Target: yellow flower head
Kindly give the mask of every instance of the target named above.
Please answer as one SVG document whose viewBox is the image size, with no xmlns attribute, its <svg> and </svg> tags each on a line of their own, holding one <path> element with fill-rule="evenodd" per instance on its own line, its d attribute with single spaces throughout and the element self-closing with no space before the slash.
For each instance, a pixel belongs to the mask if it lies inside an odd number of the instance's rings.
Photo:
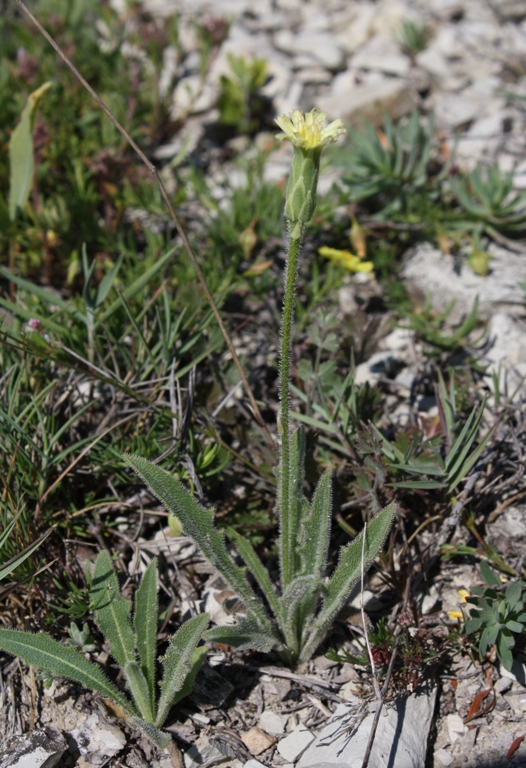
<svg viewBox="0 0 526 768">
<path fill-rule="evenodd" d="M 318 249 L 318 253 L 337 264 L 340 264 L 350 271 L 353 272 L 372 273 L 374 269 L 374 264 L 369 261 L 363 261 L 357 256 L 348 251 L 336 249 L 324 246 Z"/>
<path fill-rule="evenodd" d="M 329 144 L 337 141 L 338 137 L 346 131 L 340 118 L 324 127 L 326 113 L 316 108 L 306 113 L 297 109 L 293 110 L 290 116 L 284 115 L 275 119 L 275 121 L 284 133 L 277 134 L 276 138 L 280 140 L 287 139 L 296 147 L 306 150 L 320 149 Z"/>
</svg>

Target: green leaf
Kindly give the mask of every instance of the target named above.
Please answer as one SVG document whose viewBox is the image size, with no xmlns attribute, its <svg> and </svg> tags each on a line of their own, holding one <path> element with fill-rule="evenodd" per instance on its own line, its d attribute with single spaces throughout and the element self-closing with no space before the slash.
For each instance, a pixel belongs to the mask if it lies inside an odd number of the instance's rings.
<svg viewBox="0 0 526 768">
<path fill-rule="evenodd" d="M 322 587 L 324 596 L 323 607 L 313 625 L 310 637 L 301 651 L 300 662 L 310 657 L 343 606 L 353 586 L 360 577 L 362 570 L 362 541 L 364 534 L 363 530 L 346 548 L 342 548 L 338 565 L 329 582 Z M 395 504 L 390 504 L 368 523 L 366 530 L 363 564 L 366 571 L 381 549 L 393 522 L 396 509 Z"/>
<path fill-rule="evenodd" d="M 507 671 L 511 672 L 513 664 L 513 657 L 505 637 L 502 632 L 497 639 L 497 653 L 500 660 Z"/>
<path fill-rule="evenodd" d="M 228 528 L 226 532 L 241 557 L 258 584 L 270 607 L 275 617 L 278 617 L 280 610 L 278 598 L 268 573 L 254 549 L 248 538 L 242 536 L 232 528 Z"/>
<path fill-rule="evenodd" d="M 135 604 L 134 623 L 136 639 L 136 646 L 139 652 L 140 666 L 148 685 L 150 700 L 150 705 L 153 711 L 155 707 L 155 672 L 157 629 L 158 603 L 156 577 L 157 571 L 157 559 L 153 558 L 143 576 L 135 597 Z"/>
<path fill-rule="evenodd" d="M 18 210 L 24 208 L 27 202 L 33 181 L 34 167 L 33 131 L 34 113 L 40 99 L 51 86 L 51 82 L 47 82 L 30 94 L 21 115 L 20 121 L 12 133 L 9 143 L 10 177 L 10 186 L 8 204 L 10 220 L 14 221 Z"/>
<path fill-rule="evenodd" d="M 482 560 L 480 564 L 480 569 L 483 577 L 487 584 L 491 587 L 501 587 L 501 580 L 490 567 L 486 561 Z"/>
<path fill-rule="evenodd" d="M 154 715 L 150 697 L 150 692 L 147 680 L 142 671 L 137 661 L 128 661 L 125 665 L 123 671 L 126 680 L 134 702 L 145 721 L 151 723 L 154 719 Z"/>
<path fill-rule="evenodd" d="M 166 749 L 172 740 L 171 735 L 164 732 L 154 725 L 154 724 L 146 722 L 143 718 L 137 717 L 131 717 L 129 721 L 130 726 L 139 729 L 141 729 L 154 744 L 161 749 Z"/>
<path fill-rule="evenodd" d="M 201 637 L 209 622 L 209 614 L 204 614 L 186 621 L 170 640 L 170 644 L 165 656 L 161 659 L 164 669 L 163 678 L 161 682 L 161 694 L 158 705 L 155 722 L 156 727 L 162 727 L 173 705 L 187 678 L 192 672 L 194 664 L 194 652 Z"/>
<path fill-rule="evenodd" d="M 111 653 L 123 671 L 127 662 L 136 661 L 135 650 L 135 639 L 130 619 L 131 607 L 131 602 L 122 598 L 119 592 L 119 587 L 110 556 L 106 551 L 102 551 L 98 556 L 94 567 L 90 589 L 90 596 L 94 606 L 94 618 L 99 628 L 110 644 Z"/>
<path fill-rule="evenodd" d="M 15 630 L 0 629 L 0 648 L 13 655 L 21 658 L 28 664 L 50 672 L 58 677 L 64 677 L 77 681 L 91 690 L 95 690 L 107 697 L 120 706 L 123 710 L 132 715 L 136 714 L 135 709 L 129 700 L 109 681 L 101 670 L 94 664 L 88 661 L 73 648 L 62 645 L 44 633 L 33 634 Z"/>
<path fill-rule="evenodd" d="M 204 635 L 204 640 L 211 642 L 225 643 L 239 649 L 254 650 L 267 653 L 274 649 L 278 649 L 282 646 L 280 642 L 271 632 L 266 630 L 262 630 L 254 616 L 238 616 L 236 625 L 228 626 L 219 626 L 209 630 Z"/>
<path fill-rule="evenodd" d="M 196 648 L 192 657 L 191 668 L 190 672 L 187 675 L 182 687 L 175 695 L 172 705 L 173 707 L 181 700 L 187 696 L 192 692 L 196 677 L 200 669 L 206 658 L 208 650 L 206 646 L 200 646 Z"/>
<path fill-rule="evenodd" d="M 332 515 L 332 480 L 330 470 L 326 470 L 319 482 L 313 497 L 309 513 L 301 522 L 300 537 L 300 544 L 298 548 L 301 564 L 301 575 L 311 575 L 320 582 L 325 576 L 327 557 L 330 535 L 330 526 Z"/>
<path fill-rule="evenodd" d="M 269 627 L 269 620 L 264 606 L 247 582 L 244 569 L 234 565 L 227 551 L 224 539 L 224 533 L 213 526 L 213 512 L 204 509 L 183 486 L 180 481 L 165 470 L 140 457 L 125 454 L 124 459 L 148 485 L 161 502 L 181 521 L 185 534 L 195 542 L 206 559 L 218 570 L 228 585 L 246 605 L 247 609 L 255 614 L 262 625 Z"/>
<path fill-rule="evenodd" d="M 43 542 L 50 534 L 52 529 L 50 529 L 38 538 L 38 539 L 1 566 L 0 571 L 0 582 L 17 568 L 39 548 Z M 0 541 L 0 549 L 1 549 L 6 540 L 9 533 L 13 528 L 16 522 L 16 517 L 10 525 Z"/>
<path fill-rule="evenodd" d="M 320 580 L 311 575 L 299 575 L 288 586 L 280 600 L 281 609 L 279 618 L 279 622 L 285 639 L 286 645 L 293 659 L 299 655 L 302 634 L 306 634 L 310 626 L 320 588 Z"/>
</svg>

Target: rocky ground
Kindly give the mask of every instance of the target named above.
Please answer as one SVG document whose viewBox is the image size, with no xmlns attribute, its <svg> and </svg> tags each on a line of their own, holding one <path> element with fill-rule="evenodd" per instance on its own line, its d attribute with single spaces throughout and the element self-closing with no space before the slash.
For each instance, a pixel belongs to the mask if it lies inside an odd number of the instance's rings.
<svg viewBox="0 0 526 768">
<path fill-rule="evenodd" d="M 352 127 L 367 119 L 379 127 L 385 113 L 400 119 L 416 107 L 426 114 L 433 110 L 442 145 L 466 168 L 488 161 L 514 173 L 515 187 L 526 189 L 526 5 L 523 0 L 377 0 L 215 0 L 145 0 L 144 5 L 157 16 L 180 11 L 189 50 L 192 46 L 192 19 L 232 19 L 229 33 L 204 81 L 199 74 L 199 56 L 189 56 L 173 99 L 173 116 L 184 117 L 181 131 L 157 150 L 158 160 L 169 160 L 181 150 L 198 153 L 209 123 L 215 122 L 219 77 L 228 70 L 228 55 L 265 58 L 271 75 L 264 89 L 277 113 L 317 106 Z M 356 669 L 319 657 L 295 674 L 253 658 L 218 651 L 210 656 L 206 674 L 173 726 L 186 768 L 283 766 L 287 768 L 353 768 L 361 766 L 376 703 L 370 682 Z M 369 764 L 373 768 L 470 768 L 526 765 L 526 666 L 517 660 L 513 672 L 487 673 L 463 656 L 437 678 L 406 680 L 384 706 Z M 15 660 L 3 672 L 6 683 L 1 687 L 0 718 L 7 740 L 20 732 L 21 718 L 41 729 L 7 749 L 0 760 L 0 768 L 94 766 L 171 766 L 180 764 L 181 755 L 160 755 L 93 701 L 93 697 L 65 682 L 55 682 L 40 698 L 33 676 L 24 674 L 20 691 L 10 675 L 18 664 Z M 453 258 L 425 244 L 406 256 L 404 275 L 414 294 L 431 295 L 436 310 L 442 311 L 456 298 L 452 322 L 460 320 L 479 296 L 479 317 L 488 327 L 476 355 L 500 377 L 503 392 L 514 397 L 519 415 L 521 390 L 526 370 L 525 294 L 519 284 L 526 279 L 526 247 L 505 242 L 491 245 L 491 272 L 486 279 L 456 265 Z M 412 332 L 397 330 L 382 338 L 375 356 L 358 366 L 357 382 L 391 380 L 394 408 L 405 414 L 422 353 Z M 432 588 L 423 585 L 418 597 L 431 640 L 440 645 L 442 626 L 459 607 L 459 589 L 469 589 L 479 578 L 468 566 L 444 564 Z M 526 513 L 520 481 L 514 494 L 506 492 L 488 521 L 486 534 L 511 556 L 526 545 Z M 207 570 L 190 542 L 172 538 L 167 530 L 154 541 L 138 541 L 138 552 L 168 552 L 182 569 L 189 563 Z M 404 19 L 425 23 L 432 33 L 425 49 L 413 57 L 402 51 L 400 29 Z M 228 610 L 214 574 L 210 573 L 201 605 L 188 604 L 188 612 L 204 606 L 220 619 Z M 276 181 L 287 174 L 291 147 L 283 146 L 267 163 L 267 177 Z M 371 576 L 365 596 L 365 608 L 375 617 L 382 606 L 382 585 Z M 340 290 L 340 309 L 343 314 L 353 306 L 354 287 Z M 429 415 L 435 405 L 423 398 L 416 408 Z M 215 165 L 218 194 L 226 167 Z"/>
</svg>

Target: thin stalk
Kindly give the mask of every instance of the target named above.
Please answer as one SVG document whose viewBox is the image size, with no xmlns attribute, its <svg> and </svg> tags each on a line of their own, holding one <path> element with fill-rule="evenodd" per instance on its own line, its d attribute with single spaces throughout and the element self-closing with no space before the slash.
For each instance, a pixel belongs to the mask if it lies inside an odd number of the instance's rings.
<svg viewBox="0 0 526 768">
<path fill-rule="evenodd" d="M 281 436 L 280 475 L 281 496 L 279 513 L 280 519 L 281 576 L 283 590 L 295 576 L 296 555 L 297 521 L 292 513 L 290 493 L 290 453 L 290 393 L 292 342 L 292 325 L 294 317 L 294 308 L 298 262 L 303 240 L 303 226 L 299 238 L 289 237 L 287 263 L 285 278 L 281 332 L 280 379 L 280 396 L 281 408 L 278 425 Z"/>
</svg>

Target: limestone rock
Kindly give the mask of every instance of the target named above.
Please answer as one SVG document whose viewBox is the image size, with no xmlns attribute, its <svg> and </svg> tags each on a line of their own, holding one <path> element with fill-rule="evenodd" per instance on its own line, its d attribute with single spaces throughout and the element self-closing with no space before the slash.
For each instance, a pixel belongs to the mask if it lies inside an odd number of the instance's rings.
<svg viewBox="0 0 526 768">
<path fill-rule="evenodd" d="M 50 727 L 40 729 L 16 738 L 10 745 L 0 762 L 0 768 L 53 768 L 57 765 L 67 748 L 66 741 L 60 732 Z"/>
<path fill-rule="evenodd" d="M 526 265 L 525 254 L 512 252 L 500 246 L 492 244 L 488 249 L 491 255 L 489 276 L 483 277 L 475 274 L 467 264 L 456 265 L 452 256 L 444 254 L 430 244 L 422 244 L 411 252 L 402 271 L 402 275 L 408 282 L 408 288 L 423 299 L 427 296 L 431 297 L 433 308 L 439 312 L 446 311 L 452 300 L 456 302 L 449 317 L 449 322 L 457 323 L 469 313 L 477 296 L 480 300 L 478 313 L 481 320 L 487 320 L 499 311 L 518 317 L 526 316 L 526 307 L 524 301 L 524 293 L 520 285 L 526 278 Z"/>
<path fill-rule="evenodd" d="M 420 768 L 426 763 L 427 742 L 435 705 L 437 692 L 436 688 L 428 690 L 419 690 L 391 705 L 385 705 L 380 718 L 369 762 L 369 768 Z M 338 706 L 332 718 L 302 756 L 296 768 L 318 768 L 322 763 L 336 765 L 340 768 L 361 768 L 374 714 L 370 712 L 349 737 L 349 729 L 345 727 L 345 716 L 352 712 L 347 705 L 343 704 Z"/>
</svg>

